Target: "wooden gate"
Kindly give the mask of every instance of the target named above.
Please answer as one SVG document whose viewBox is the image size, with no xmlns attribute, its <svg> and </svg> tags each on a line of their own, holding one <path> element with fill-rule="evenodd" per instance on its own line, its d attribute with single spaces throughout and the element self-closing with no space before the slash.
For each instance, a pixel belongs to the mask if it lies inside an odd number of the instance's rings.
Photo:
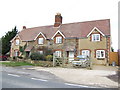
<svg viewBox="0 0 120 90">
<path fill-rule="evenodd" d="M 115 62 L 117 66 L 118 64 L 118 52 L 110 52 L 110 55 L 109 64 L 112 64 L 112 62 Z"/>
</svg>

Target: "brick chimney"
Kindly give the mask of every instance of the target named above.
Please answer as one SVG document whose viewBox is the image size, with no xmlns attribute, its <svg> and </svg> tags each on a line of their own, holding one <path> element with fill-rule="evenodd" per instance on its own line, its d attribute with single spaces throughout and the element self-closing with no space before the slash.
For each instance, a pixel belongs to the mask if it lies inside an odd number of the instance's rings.
<svg viewBox="0 0 120 90">
<path fill-rule="evenodd" d="M 26 26 L 23 26 L 23 29 L 26 29 Z"/>
<path fill-rule="evenodd" d="M 61 13 L 57 13 L 55 16 L 55 20 L 54 27 L 59 27 L 62 23 L 62 18 Z"/>
</svg>

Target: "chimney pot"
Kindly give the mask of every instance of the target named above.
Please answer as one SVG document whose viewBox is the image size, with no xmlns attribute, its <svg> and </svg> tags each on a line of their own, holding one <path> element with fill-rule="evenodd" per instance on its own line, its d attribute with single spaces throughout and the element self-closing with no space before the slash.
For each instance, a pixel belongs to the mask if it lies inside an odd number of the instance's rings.
<svg viewBox="0 0 120 90">
<path fill-rule="evenodd" d="M 23 29 L 26 29 L 26 26 L 23 26 Z"/>
</svg>

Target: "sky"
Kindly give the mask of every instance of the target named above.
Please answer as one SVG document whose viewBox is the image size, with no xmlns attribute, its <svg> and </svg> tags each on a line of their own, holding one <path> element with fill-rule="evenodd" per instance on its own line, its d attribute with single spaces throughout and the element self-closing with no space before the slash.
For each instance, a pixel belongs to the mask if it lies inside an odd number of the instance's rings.
<svg viewBox="0 0 120 90">
<path fill-rule="evenodd" d="M 55 24 L 54 23 L 54 19 L 55 15 L 57 12 L 61 13 L 61 14 L 63 18 L 63 24 L 65 23 L 69 23 L 78 22 L 95 20 L 106 19 L 110 19 L 111 27 L 112 42 L 112 46 L 116 52 L 118 48 L 118 1 L 120 0 L 0 0 L 0 37 L 2 37 L 6 33 L 16 26 L 17 26 L 18 31 L 21 31 L 23 26 L 25 26 L 28 28 L 40 26 L 51 25 Z"/>
</svg>

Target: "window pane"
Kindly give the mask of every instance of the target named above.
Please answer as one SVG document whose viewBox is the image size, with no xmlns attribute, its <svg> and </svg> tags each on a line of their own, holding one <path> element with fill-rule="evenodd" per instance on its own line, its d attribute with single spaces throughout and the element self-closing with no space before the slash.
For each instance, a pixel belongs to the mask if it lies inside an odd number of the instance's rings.
<svg viewBox="0 0 120 90">
<path fill-rule="evenodd" d="M 62 37 L 56 37 L 56 43 L 62 43 Z"/>
<path fill-rule="evenodd" d="M 93 34 L 92 37 L 92 41 L 100 41 L 100 34 Z"/>
<path fill-rule="evenodd" d="M 19 45 L 19 40 L 16 40 L 16 45 Z"/>
<path fill-rule="evenodd" d="M 55 51 L 55 56 L 60 57 L 61 57 L 61 51 Z"/>
<path fill-rule="evenodd" d="M 90 56 L 90 54 L 89 50 L 82 50 L 82 55 Z"/>
<path fill-rule="evenodd" d="M 40 54 L 43 54 L 43 51 L 39 51 Z"/>
<path fill-rule="evenodd" d="M 105 58 L 105 51 L 103 50 L 97 50 L 96 53 L 96 57 L 99 58 Z"/>
<path fill-rule="evenodd" d="M 43 38 L 39 38 L 38 40 L 38 44 L 43 44 Z"/>
</svg>

